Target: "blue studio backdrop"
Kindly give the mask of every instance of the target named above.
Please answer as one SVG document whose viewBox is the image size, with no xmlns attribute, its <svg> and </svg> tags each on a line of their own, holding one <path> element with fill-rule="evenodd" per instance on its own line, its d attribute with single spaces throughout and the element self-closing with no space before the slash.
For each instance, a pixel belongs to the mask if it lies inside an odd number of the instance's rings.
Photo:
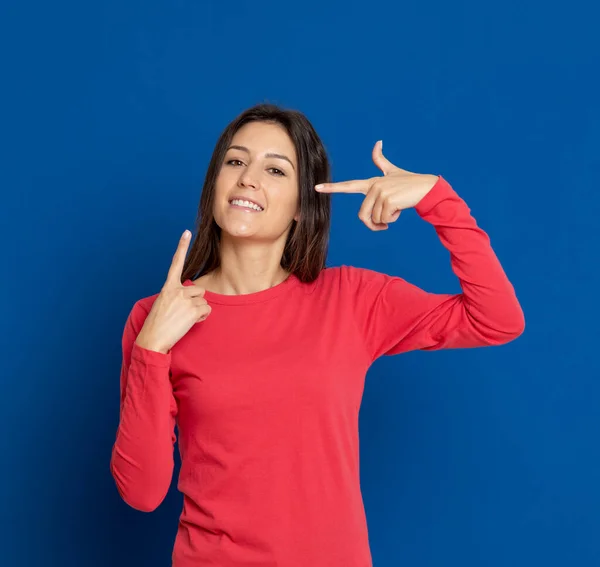
<svg viewBox="0 0 600 567">
<path fill-rule="evenodd" d="M 245 108 L 263 100 L 306 112 L 327 145 L 336 181 L 379 175 L 370 157 L 374 142 L 383 138 L 386 158 L 412 172 L 442 174 L 466 201 L 480 226 L 487 232 L 524 308 L 527 329 L 519 339 L 503 347 L 408 354 L 378 359 L 368 373 L 360 416 L 361 480 L 375 567 L 471 567 L 592 566 L 600 564 L 600 493 L 598 319 L 598 190 L 600 114 L 598 12 L 575 1 L 563 6 L 536 1 L 484 5 L 479 2 L 281 2 L 103 1 L 5 2 L 0 9 L 2 61 L 0 176 L 3 262 L 1 441 L 0 566 L 5 567 L 163 567 L 169 564 L 182 498 L 174 483 L 164 503 L 151 515 L 133 510 L 120 499 L 108 468 L 117 425 L 122 328 L 134 301 L 160 290 L 181 232 L 194 226 L 202 181 L 216 139 L 226 124 Z M 328 265 L 351 264 L 398 275 L 433 292 L 460 292 L 446 253 L 431 226 L 409 210 L 385 232 L 370 232 L 357 217 L 361 196 L 334 194 Z"/>
</svg>

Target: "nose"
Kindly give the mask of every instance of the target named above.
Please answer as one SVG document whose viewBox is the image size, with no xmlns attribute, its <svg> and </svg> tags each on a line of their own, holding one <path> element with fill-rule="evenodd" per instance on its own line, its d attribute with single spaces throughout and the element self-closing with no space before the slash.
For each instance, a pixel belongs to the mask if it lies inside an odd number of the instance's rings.
<svg viewBox="0 0 600 567">
<path fill-rule="evenodd" d="M 248 166 L 239 177 L 238 184 L 242 187 L 257 189 L 259 184 L 256 178 L 252 173 Z"/>
</svg>

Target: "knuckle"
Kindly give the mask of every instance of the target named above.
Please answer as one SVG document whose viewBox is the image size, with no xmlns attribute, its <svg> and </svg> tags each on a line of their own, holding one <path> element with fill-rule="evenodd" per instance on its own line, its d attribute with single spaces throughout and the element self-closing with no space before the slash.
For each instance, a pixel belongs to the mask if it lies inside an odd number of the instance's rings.
<svg viewBox="0 0 600 567">
<path fill-rule="evenodd" d="M 160 294 L 163 298 L 167 298 L 171 297 L 173 291 L 171 287 L 169 285 L 165 285 L 161 290 Z"/>
</svg>

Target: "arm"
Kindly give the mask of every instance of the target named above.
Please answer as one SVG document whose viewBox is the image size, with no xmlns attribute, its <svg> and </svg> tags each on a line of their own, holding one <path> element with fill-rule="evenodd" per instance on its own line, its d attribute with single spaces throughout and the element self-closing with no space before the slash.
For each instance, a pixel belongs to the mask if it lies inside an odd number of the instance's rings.
<svg viewBox="0 0 600 567">
<path fill-rule="evenodd" d="M 459 197 L 446 180 L 440 176 L 434 186 L 418 203 L 415 208 L 420 217 L 434 226 L 440 240 L 449 252 L 452 270 L 459 280 L 462 290 L 460 294 L 436 294 L 427 292 L 399 278 L 366 270 L 354 271 L 353 278 L 358 278 L 356 305 L 357 320 L 373 359 L 384 354 L 397 354 L 413 350 L 432 350 L 446 348 L 464 348 L 504 344 L 518 337 L 524 330 L 524 315 L 513 288 L 493 250 L 488 236 L 477 224 L 465 202 Z"/>
<path fill-rule="evenodd" d="M 120 495 L 133 508 L 143 511 L 152 511 L 158 507 L 166 495 L 171 483 L 174 466 L 173 452 L 176 439 L 174 431 L 177 408 L 170 381 L 170 370 L 171 354 L 146 349 L 134 342 L 147 314 L 138 301 L 134 306 L 125 324 L 122 340 L 123 356 L 120 379 L 120 419 L 111 457 L 110 468 Z"/>
</svg>

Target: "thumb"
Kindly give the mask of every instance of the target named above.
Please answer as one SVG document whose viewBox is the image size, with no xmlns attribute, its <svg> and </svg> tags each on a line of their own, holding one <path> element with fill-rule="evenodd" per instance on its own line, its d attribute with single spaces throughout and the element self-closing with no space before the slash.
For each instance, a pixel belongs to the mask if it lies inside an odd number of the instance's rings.
<svg viewBox="0 0 600 567">
<path fill-rule="evenodd" d="M 383 155 L 382 150 L 382 140 L 379 140 L 375 145 L 372 152 L 372 157 L 375 164 L 383 173 L 385 175 L 391 172 L 397 168 Z"/>
</svg>

